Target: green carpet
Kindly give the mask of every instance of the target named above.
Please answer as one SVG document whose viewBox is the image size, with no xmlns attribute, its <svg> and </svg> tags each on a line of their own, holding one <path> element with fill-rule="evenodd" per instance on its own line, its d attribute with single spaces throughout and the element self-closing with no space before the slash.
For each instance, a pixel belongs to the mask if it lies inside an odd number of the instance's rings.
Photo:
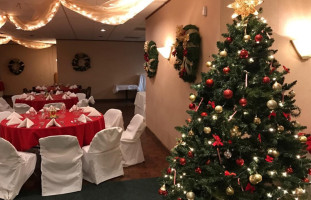
<svg viewBox="0 0 311 200">
<path fill-rule="evenodd" d="M 39 189 L 32 191 L 21 191 L 19 195 L 14 200 L 161 200 L 161 197 L 158 193 L 159 186 L 156 178 L 149 178 L 147 179 L 143 179 L 124 181 L 112 181 L 104 182 L 98 185 L 92 184 L 83 184 L 82 191 L 67 194 L 44 197 L 41 196 L 41 190 Z"/>
</svg>

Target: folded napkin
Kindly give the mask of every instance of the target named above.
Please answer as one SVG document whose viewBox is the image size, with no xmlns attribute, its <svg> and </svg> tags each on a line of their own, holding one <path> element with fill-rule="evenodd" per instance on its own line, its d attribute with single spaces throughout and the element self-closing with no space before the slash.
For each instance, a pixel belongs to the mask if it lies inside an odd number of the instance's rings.
<svg viewBox="0 0 311 200">
<path fill-rule="evenodd" d="M 63 93 L 63 91 L 61 91 L 57 90 L 55 94 L 58 95 Z"/>
<path fill-rule="evenodd" d="M 26 118 L 16 127 L 19 128 L 24 127 L 29 128 L 34 125 L 34 121 L 33 123 L 30 119 Z"/>
<path fill-rule="evenodd" d="M 41 87 L 42 90 L 46 90 L 48 88 L 44 86 Z"/>
<path fill-rule="evenodd" d="M 81 107 L 81 109 L 82 109 L 84 113 L 88 113 L 92 112 L 94 108 L 89 106 L 85 107 Z"/>
<path fill-rule="evenodd" d="M 69 96 L 71 93 L 72 92 L 68 91 L 65 93 Z"/>
<path fill-rule="evenodd" d="M 23 121 L 17 117 L 13 116 L 15 117 L 13 117 L 6 123 L 8 126 L 13 125 L 19 124 Z"/>
<path fill-rule="evenodd" d="M 77 85 L 72 85 L 68 88 L 71 89 L 76 89 L 77 87 Z"/>
<path fill-rule="evenodd" d="M 60 90 L 60 87 L 58 86 L 54 89 L 59 90 Z"/>
<path fill-rule="evenodd" d="M 101 113 L 99 112 L 94 108 L 87 116 L 101 116 Z"/>
<path fill-rule="evenodd" d="M 69 112 L 70 112 L 80 109 L 75 105 L 73 105 L 69 110 Z"/>
<path fill-rule="evenodd" d="M 24 100 L 34 100 L 36 98 L 32 95 L 30 95 Z"/>
<path fill-rule="evenodd" d="M 9 120 L 13 118 L 13 117 L 20 118 L 24 118 L 22 116 L 15 112 L 13 112 L 5 119 Z"/>
<path fill-rule="evenodd" d="M 43 88 L 40 86 L 36 86 L 37 91 L 38 90 L 41 90 Z"/>
<path fill-rule="evenodd" d="M 24 93 L 18 97 L 21 99 L 24 98 L 27 98 L 28 95 Z"/>
<path fill-rule="evenodd" d="M 68 96 L 71 97 L 76 97 L 78 96 L 74 93 L 72 93 Z"/>
<path fill-rule="evenodd" d="M 83 113 L 77 120 L 81 122 L 86 123 L 88 121 L 92 121 L 89 117 L 84 115 Z"/>
<path fill-rule="evenodd" d="M 46 128 L 53 126 L 61 127 L 61 125 L 57 123 L 55 119 L 54 119 L 50 120 L 50 121 L 46 126 Z"/>
<path fill-rule="evenodd" d="M 52 96 L 49 94 L 46 98 L 46 100 L 53 100 Z"/>
<path fill-rule="evenodd" d="M 70 99 L 70 97 L 66 94 L 65 93 L 62 97 L 62 99 Z"/>
<path fill-rule="evenodd" d="M 37 112 L 32 106 L 26 113 L 26 114 L 30 114 L 32 112 L 36 114 L 37 114 Z"/>
</svg>

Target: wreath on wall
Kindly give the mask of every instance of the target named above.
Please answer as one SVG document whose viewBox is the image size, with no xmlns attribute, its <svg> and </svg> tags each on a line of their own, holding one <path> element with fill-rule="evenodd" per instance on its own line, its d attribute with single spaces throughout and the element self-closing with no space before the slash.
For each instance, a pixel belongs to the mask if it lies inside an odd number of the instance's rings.
<svg viewBox="0 0 311 200">
<path fill-rule="evenodd" d="M 145 58 L 144 68 L 147 73 L 148 77 L 150 77 L 150 78 L 155 76 L 157 71 L 158 62 L 158 53 L 156 45 L 157 44 L 153 41 L 146 41 L 144 45 L 144 60 Z"/>
<path fill-rule="evenodd" d="M 13 59 L 9 61 L 8 67 L 10 71 L 11 72 L 16 75 L 19 75 L 24 69 L 24 64 L 21 60 L 17 59 Z"/>
<path fill-rule="evenodd" d="M 83 53 L 79 53 L 75 55 L 73 60 L 72 61 L 72 65 L 74 70 L 77 71 L 85 71 L 91 67 L 90 64 L 90 58 L 87 54 Z"/>
<path fill-rule="evenodd" d="M 174 50 L 172 54 L 176 59 L 174 66 L 175 69 L 179 71 L 179 77 L 183 79 L 186 82 L 194 82 L 196 79 L 197 70 L 200 57 L 200 48 L 201 38 L 199 34 L 199 28 L 196 26 L 191 24 L 184 27 L 181 25 L 182 26 L 177 26 L 176 35 L 176 41 L 174 45 Z"/>
</svg>

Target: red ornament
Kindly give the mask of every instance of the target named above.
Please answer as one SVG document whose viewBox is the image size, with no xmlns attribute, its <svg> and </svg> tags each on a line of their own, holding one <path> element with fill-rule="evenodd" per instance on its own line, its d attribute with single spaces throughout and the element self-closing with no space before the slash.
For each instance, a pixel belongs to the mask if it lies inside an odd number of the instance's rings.
<svg viewBox="0 0 311 200">
<path fill-rule="evenodd" d="M 229 43 L 231 43 L 233 41 L 231 37 L 227 37 L 225 41 Z"/>
<path fill-rule="evenodd" d="M 186 159 L 185 158 L 181 158 L 180 157 L 179 162 L 181 165 L 185 165 L 186 163 Z"/>
<path fill-rule="evenodd" d="M 263 37 L 261 34 L 257 34 L 255 37 L 255 41 L 258 42 L 260 42 L 263 38 Z"/>
<path fill-rule="evenodd" d="M 194 110 L 196 106 L 194 105 L 196 104 L 190 103 L 189 105 L 189 109 Z"/>
<path fill-rule="evenodd" d="M 310 182 L 308 178 L 304 178 L 303 180 L 305 183 L 309 183 Z"/>
<path fill-rule="evenodd" d="M 177 52 L 175 49 L 172 53 L 172 54 L 175 58 Z"/>
<path fill-rule="evenodd" d="M 270 78 L 268 76 L 264 76 L 266 77 L 263 77 L 262 82 L 266 84 L 270 83 Z"/>
<path fill-rule="evenodd" d="M 167 168 L 167 174 L 171 174 L 171 168 Z"/>
<path fill-rule="evenodd" d="M 208 87 L 212 87 L 214 83 L 213 79 L 208 79 L 206 80 L 206 84 Z"/>
<path fill-rule="evenodd" d="M 226 99 L 228 99 L 232 98 L 233 94 L 233 92 L 229 89 L 225 89 L 227 90 L 224 90 L 223 94 Z"/>
<path fill-rule="evenodd" d="M 239 101 L 239 104 L 243 107 L 245 107 L 247 104 L 247 99 L 243 98 L 242 97 Z"/>
<path fill-rule="evenodd" d="M 189 123 L 192 121 L 189 117 L 187 120 L 188 124 Z"/>
<path fill-rule="evenodd" d="M 182 200 L 182 198 L 177 198 L 177 200 Z"/>
<path fill-rule="evenodd" d="M 195 172 L 201 174 L 202 172 L 202 171 L 198 166 L 195 170 Z"/>
<path fill-rule="evenodd" d="M 224 74 L 228 74 L 230 72 L 230 68 L 228 66 L 224 68 L 223 69 Z"/>
<path fill-rule="evenodd" d="M 311 169 L 308 169 L 308 174 L 311 175 Z"/>
<path fill-rule="evenodd" d="M 206 165 L 209 165 L 211 161 L 209 160 L 207 160 L 206 163 Z"/>
<path fill-rule="evenodd" d="M 168 193 L 166 190 L 162 190 L 161 187 L 158 191 L 159 194 L 162 195 L 166 196 Z"/>
<path fill-rule="evenodd" d="M 286 169 L 286 171 L 288 174 L 292 174 L 293 172 L 293 171 L 292 167 L 290 167 Z"/>
<path fill-rule="evenodd" d="M 188 152 L 188 157 L 191 158 L 195 157 L 194 156 L 193 152 L 191 151 Z"/>
<path fill-rule="evenodd" d="M 247 50 L 243 49 L 240 51 L 240 58 L 245 58 L 243 59 L 248 58 L 249 55 Z"/>
<path fill-rule="evenodd" d="M 201 115 L 202 117 L 206 117 L 208 114 L 206 112 L 202 112 Z"/>
<path fill-rule="evenodd" d="M 236 164 L 239 166 L 243 166 L 244 164 L 244 159 L 240 158 L 236 160 Z"/>
</svg>

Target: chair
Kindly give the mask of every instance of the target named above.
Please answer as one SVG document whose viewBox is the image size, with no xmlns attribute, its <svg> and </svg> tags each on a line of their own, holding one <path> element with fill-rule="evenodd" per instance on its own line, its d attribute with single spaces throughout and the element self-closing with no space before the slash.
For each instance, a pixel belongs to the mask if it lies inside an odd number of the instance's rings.
<svg viewBox="0 0 311 200">
<path fill-rule="evenodd" d="M 3 111 L 1 112 L 0 113 L 0 122 L 4 119 L 8 117 L 12 112 L 10 111 Z"/>
<path fill-rule="evenodd" d="M 86 99 L 86 94 L 84 93 L 76 93 L 77 96 L 79 101 L 83 99 Z"/>
<path fill-rule="evenodd" d="M 118 127 L 114 127 L 112 128 L 104 129 L 96 134 L 93 139 L 90 145 L 82 147 L 83 153 L 82 161 L 83 165 L 83 178 L 88 181 L 97 184 L 112 178 L 124 175 L 122 163 L 122 156 L 120 148 L 120 140 L 122 132 L 122 128 Z"/>
<path fill-rule="evenodd" d="M 20 114 L 26 113 L 30 108 L 30 106 L 26 104 L 22 103 L 15 103 L 13 107 L 13 108 L 15 111 L 16 112 Z"/>
<path fill-rule="evenodd" d="M 20 190 L 23 185 L 27 180 L 33 173 L 35 169 L 36 161 L 36 155 L 32 153 L 18 152 L 11 143 L 0 137 L 0 152 L 2 152 L 0 155 L 0 198 L 5 199 L 14 199 L 18 195 Z"/>
<path fill-rule="evenodd" d="M 13 106 L 13 108 L 16 100 L 16 99 L 20 98 L 21 95 L 14 95 L 10 98 L 12 99 Z"/>
<path fill-rule="evenodd" d="M 52 106 L 56 108 L 61 109 L 63 105 L 64 107 L 65 105 L 65 103 L 61 102 L 57 102 L 55 103 L 49 103 L 44 105 L 44 107 L 48 107 Z"/>
<path fill-rule="evenodd" d="M 121 127 L 124 131 L 124 123 L 122 114 L 121 110 L 115 109 L 109 109 L 104 115 L 105 124 L 105 128 L 117 127 Z"/>
<path fill-rule="evenodd" d="M 142 149 L 140 137 L 141 135 L 144 131 L 146 126 L 145 122 L 144 117 L 138 114 L 136 114 L 132 119 L 127 127 L 127 129 L 123 132 L 120 145 L 123 158 L 123 165 L 124 167 L 140 163 L 144 161 L 144 157 Z"/>
<path fill-rule="evenodd" d="M 91 96 L 91 87 L 87 87 L 85 93 L 86 91 L 86 98 L 90 98 Z"/>
<path fill-rule="evenodd" d="M 1 97 L 0 98 L 0 111 L 13 111 L 13 110 L 10 105 L 6 102 L 6 100 Z"/>
<path fill-rule="evenodd" d="M 42 174 L 41 178 L 42 186 L 42 196 L 46 196 L 69 193 L 79 191 L 82 189 L 82 163 L 81 158 L 83 154 L 76 137 L 68 135 L 60 135 L 56 136 L 51 136 L 39 139 L 40 149 L 40 153 L 42 158 L 41 167 Z"/>
</svg>

